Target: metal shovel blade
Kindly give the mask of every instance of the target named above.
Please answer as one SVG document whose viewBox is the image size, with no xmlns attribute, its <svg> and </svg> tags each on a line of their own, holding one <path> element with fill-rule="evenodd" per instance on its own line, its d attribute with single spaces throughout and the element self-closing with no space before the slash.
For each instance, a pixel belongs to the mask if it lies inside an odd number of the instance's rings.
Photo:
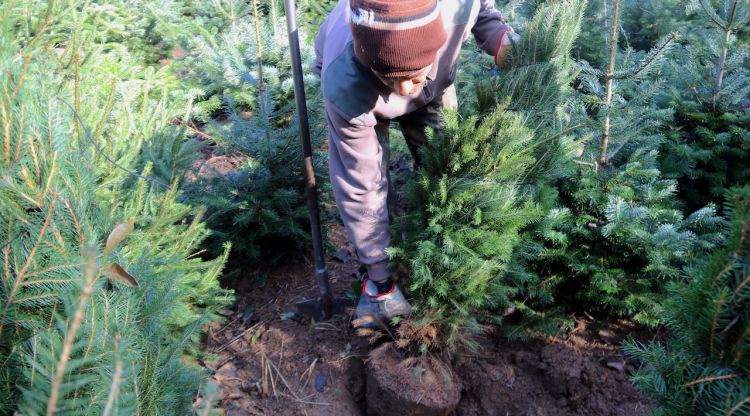
<svg viewBox="0 0 750 416">
<path fill-rule="evenodd" d="M 333 315 L 345 313 L 347 308 L 354 306 L 354 302 L 352 299 L 343 297 L 327 298 L 322 297 L 317 299 L 312 299 L 306 300 L 296 303 L 298 314 L 306 316 L 317 321 L 324 321 L 331 318 Z"/>
</svg>

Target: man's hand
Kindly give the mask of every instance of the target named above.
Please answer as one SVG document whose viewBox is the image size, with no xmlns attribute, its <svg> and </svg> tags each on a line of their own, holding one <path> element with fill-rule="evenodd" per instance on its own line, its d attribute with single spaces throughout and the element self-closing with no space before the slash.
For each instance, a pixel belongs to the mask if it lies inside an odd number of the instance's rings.
<svg viewBox="0 0 750 416">
<path fill-rule="evenodd" d="M 495 58 L 495 63 L 500 66 L 502 66 L 506 58 L 512 47 L 512 43 L 517 43 L 521 41 L 521 37 L 510 28 L 510 29 L 504 32 L 499 43 L 498 49 Z"/>
</svg>

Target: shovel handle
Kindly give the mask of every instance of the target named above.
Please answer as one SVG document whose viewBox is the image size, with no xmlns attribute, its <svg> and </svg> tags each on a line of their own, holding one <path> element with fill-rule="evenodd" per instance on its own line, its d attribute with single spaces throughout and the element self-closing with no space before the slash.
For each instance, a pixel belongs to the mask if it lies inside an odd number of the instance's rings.
<svg viewBox="0 0 750 416">
<path fill-rule="evenodd" d="M 320 288 L 321 300 L 325 319 L 329 318 L 332 314 L 332 297 L 324 258 L 317 189 L 312 156 L 309 121 L 306 103 L 299 38 L 296 17 L 296 9 L 294 0 L 284 0 L 294 79 L 294 86 L 296 102 L 299 118 L 300 135 L 302 140 L 304 159 L 304 168 L 306 179 L 307 201 L 309 212 L 315 260 L 315 274 Z"/>
</svg>

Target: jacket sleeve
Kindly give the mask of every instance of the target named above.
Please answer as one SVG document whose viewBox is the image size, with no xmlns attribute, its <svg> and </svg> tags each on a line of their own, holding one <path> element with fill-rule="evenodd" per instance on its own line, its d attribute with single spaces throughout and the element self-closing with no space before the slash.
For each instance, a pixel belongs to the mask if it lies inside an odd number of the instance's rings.
<svg viewBox="0 0 750 416">
<path fill-rule="evenodd" d="M 480 48 L 487 53 L 496 57 L 499 44 L 504 33 L 512 29 L 505 21 L 500 11 L 494 7 L 495 0 L 481 0 L 481 5 L 479 13 L 472 32 Z"/>
<path fill-rule="evenodd" d="M 368 265 L 380 264 L 373 271 L 373 266 L 368 266 L 368 273 L 376 272 L 383 278 L 387 277 L 383 262 L 387 263 L 388 257 L 386 250 L 390 245 L 390 234 L 388 224 L 388 207 L 387 203 L 388 185 L 387 175 L 383 168 L 383 149 L 379 143 L 376 128 L 360 118 L 352 119 L 339 110 L 330 102 L 325 100 L 326 112 L 328 119 L 329 145 L 329 170 L 332 189 L 341 218 L 356 248 L 360 261 Z"/>
<path fill-rule="evenodd" d="M 332 103 L 326 99 L 325 102 L 325 108 L 329 130 L 328 131 L 329 135 L 338 141 L 348 141 L 357 140 L 368 143 L 368 146 L 377 145 L 378 141 L 375 126 L 370 119 L 363 115 L 359 117 L 353 118 L 341 111 Z"/>
<path fill-rule="evenodd" d="M 323 63 L 324 46 L 325 42 L 328 23 L 330 16 L 325 19 L 325 21 L 321 25 L 317 34 L 314 41 L 315 53 L 316 57 L 311 67 L 312 71 L 319 76 L 321 75 Z"/>
</svg>

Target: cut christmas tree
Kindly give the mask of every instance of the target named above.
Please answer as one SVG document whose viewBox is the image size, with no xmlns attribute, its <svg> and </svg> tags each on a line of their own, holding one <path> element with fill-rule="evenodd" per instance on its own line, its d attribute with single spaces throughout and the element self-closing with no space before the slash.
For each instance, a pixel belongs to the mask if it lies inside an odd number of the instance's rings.
<svg viewBox="0 0 750 416">
<path fill-rule="evenodd" d="M 480 121 L 477 117 L 463 119 L 454 111 L 443 112 L 443 126 L 422 152 L 425 161 L 406 190 L 408 213 L 397 221 L 394 235 L 406 237 L 390 250 L 391 255 L 406 265 L 412 273 L 406 287 L 414 306 L 415 320 L 404 325 L 401 330 L 406 339 L 421 341 L 421 348 L 454 346 L 458 341 L 468 341 L 473 333 L 480 331 L 480 320 L 491 318 L 490 311 L 508 306 L 517 289 L 502 277 L 518 241 L 519 231 L 536 213 L 534 206 L 524 203 L 519 191 L 523 174 L 534 162 L 531 152 L 533 133 L 523 125 L 522 117 L 500 108 Z"/>
<path fill-rule="evenodd" d="M 500 322 L 503 314 L 523 292 L 526 276 L 508 273 L 516 248 L 521 241 L 520 230 L 541 217 L 542 212 L 535 202 L 547 196 L 545 181 L 564 175 L 578 146 L 566 134 L 566 126 L 560 122 L 558 108 L 564 105 L 570 89 L 567 85 L 575 73 L 568 53 L 577 33 L 585 0 L 561 0 L 540 6 L 525 29 L 519 29 L 524 38 L 513 50 L 503 69 L 477 86 L 477 106 L 482 116 L 461 116 L 450 110 L 443 114 L 442 124 L 423 151 L 424 163 L 419 169 L 414 181 L 405 191 L 409 213 L 397 221 L 394 235 L 405 237 L 390 253 L 412 272 L 406 287 L 414 304 L 417 318 L 402 325 L 401 334 L 407 340 L 417 341 L 423 349 L 453 347 L 460 341 L 472 344 L 471 337 L 482 331 L 484 322 Z"/>
</svg>

